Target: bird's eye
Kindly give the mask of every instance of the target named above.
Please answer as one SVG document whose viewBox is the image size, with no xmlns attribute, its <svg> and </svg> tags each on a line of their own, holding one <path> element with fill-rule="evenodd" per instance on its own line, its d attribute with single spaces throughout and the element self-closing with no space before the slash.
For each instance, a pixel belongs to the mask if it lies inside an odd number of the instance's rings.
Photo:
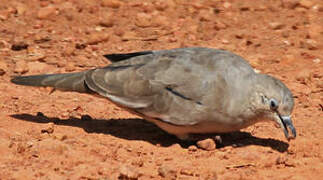
<svg viewBox="0 0 323 180">
<path fill-rule="evenodd" d="M 276 100 L 272 98 L 272 99 L 269 100 L 271 110 L 276 110 L 278 108 L 278 104 L 277 100 Z"/>
</svg>

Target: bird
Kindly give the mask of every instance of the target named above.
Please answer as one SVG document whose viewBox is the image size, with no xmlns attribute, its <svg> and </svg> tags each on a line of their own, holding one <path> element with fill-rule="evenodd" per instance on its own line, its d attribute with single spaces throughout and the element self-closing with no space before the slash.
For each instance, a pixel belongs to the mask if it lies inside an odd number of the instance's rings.
<svg viewBox="0 0 323 180">
<path fill-rule="evenodd" d="M 278 124 L 283 131 L 287 140 L 296 138 L 296 130 L 292 121 L 291 116 L 294 106 L 293 94 L 282 81 L 272 76 L 256 72 L 246 60 L 240 56 L 227 50 L 202 47 L 187 47 L 171 49 L 142 51 L 137 52 L 102 55 L 112 63 L 104 67 L 100 67 L 79 72 L 55 74 L 46 74 L 22 76 L 16 76 L 11 79 L 12 83 L 20 85 L 46 87 L 52 87 L 59 90 L 93 94 L 105 97 L 111 102 L 124 109 L 141 117 L 180 139 L 185 140 L 189 139 L 191 134 L 226 133 L 237 131 L 262 121 L 270 121 Z"/>
</svg>

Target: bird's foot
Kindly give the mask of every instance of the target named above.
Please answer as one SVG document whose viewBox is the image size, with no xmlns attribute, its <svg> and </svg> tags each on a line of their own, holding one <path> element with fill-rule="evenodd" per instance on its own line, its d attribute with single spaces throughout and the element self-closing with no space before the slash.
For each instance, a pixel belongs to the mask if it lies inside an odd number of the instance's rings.
<svg viewBox="0 0 323 180">
<path fill-rule="evenodd" d="M 206 139 L 213 139 L 215 143 L 215 144 L 219 144 L 219 146 L 223 142 L 221 137 L 220 135 L 216 135 L 212 137 L 211 135 L 211 137 L 207 135 L 195 134 L 176 134 L 176 137 L 181 140 L 183 141 L 187 141 L 196 142 L 202 141 Z"/>
</svg>

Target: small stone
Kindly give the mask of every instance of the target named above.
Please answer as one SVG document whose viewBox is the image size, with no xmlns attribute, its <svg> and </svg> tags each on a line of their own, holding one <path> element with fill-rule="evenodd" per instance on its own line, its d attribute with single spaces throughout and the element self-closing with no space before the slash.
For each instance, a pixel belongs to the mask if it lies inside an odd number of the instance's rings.
<svg viewBox="0 0 323 180">
<path fill-rule="evenodd" d="M 58 133 L 54 135 L 54 138 L 58 140 L 63 141 L 67 139 L 67 135 Z"/>
<path fill-rule="evenodd" d="M 290 36 L 290 32 L 288 31 L 282 31 L 281 35 L 282 33 L 282 37 L 287 38 Z"/>
<path fill-rule="evenodd" d="M 37 14 L 37 18 L 42 19 L 46 19 L 55 14 L 56 12 L 56 8 L 53 6 L 49 6 L 39 9 L 39 10 Z"/>
<path fill-rule="evenodd" d="M 10 14 L 8 11 L 0 11 L 0 20 L 7 20 L 9 18 Z"/>
<path fill-rule="evenodd" d="M 292 162 L 288 157 L 284 156 L 278 156 L 276 159 L 276 165 L 283 165 L 289 167 L 295 167 L 295 163 Z"/>
<path fill-rule="evenodd" d="M 314 6 L 313 5 L 313 9 L 314 9 L 319 12 L 323 12 L 323 5 L 318 4 Z"/>
<path fill-rule="evenodd" d="M 41 130 L 41 134 L 42 133 L 52 134 L 54 131 L 54 123 L 48 123 L 47 127 Z"/>
<path fill-rule="evenodd" d="M 272 22 L 270 23 L 269 24 L 270 28 L 274 30 L 278 30 L 283 28 L 284 26 L 285 28 L 285 24 L 284 24 L 280 22 Z"/>
<path fill-rule="evenodd" d="M 191 145 L 188 147 L 188 151 L 192 152 L 196 152 L 198 150 L 196 146 L 195 145 Z"/>
<path fill-rule="evenodd" d="M 120 37 L 122 37 L 125 32 L 124 30 L 119 28 L 115 28 L 114 30 L 114 34 Z"/>
<path fill-rule="evenodd" d="M 323 89 L 323 81 L 320 81 L 316 84 L 317 88 L 322 89 Z"/>
<path fill-rule="evenodd" d="M 202 176 L 202 178 L 200 179 L 209 180 L 218 180 L 217 172 L 214 170 L 208 170 L 208 172 L 207 173 L 203 173 Z M 224 178 L 227 179 L 233 179 L 231 178 Z"/>
<path fill-rule="evenodd" d="M 297 73 L 296 78 L 296 80 L 302 83 L 302 84 L 306 84 L 310 81 L 312 72 L 310 71 L 312 70 L 305 68 L 307 69 L 303 69 Z"/>
<path fill-rule="evenodd" d="M 246 35 L 242 32 L 237 32 L 235 35 L 236 38 L 239 39 L 244 39 L 242 38 Z"/>
<path fill-rule="evenodd" d="M 306 8 L 306 9 L 310 9 L 314 4 L 315 3 L 311 0 L 300 0 L 299 3 L 300 6 Z"/>
<path fill-rule="evenodd" d="M 138 38 L 136 33 L 133 31 L 126 31 L 122 36 L 122 40 L 125 41 L 132 40 L 133 39 L 137 39 Z"/>
<path fill-rule="evenodd" d="M 220 30 L 225 29 L 228 27 L 227 25 L 220 21 L 216 21 L 214 25 L 214 29 L 216 30 Z"/>
<path fill-rule="evenodd" d="M 205 7 L 202 3 L 198 2 L 193 3 L 191 4 L 193 7 L 194 8 L 197 10 L 203 9 Z"/>
<path fill-rule="evenodd" d="M 41 0 L 39 3 L 39 4 L 41 7 L 45 7 L 49 5 L 50 3 L 50 2 L 45 0 Z"/>
<path fill-rule="evenodd" d="M 229 44 L 231 42 L 226 39 L 223 39 L 220 41 L 224 44 Z"/>
<path fill-rule="evenodd" d="M 27 60 L 30 61 L 43 61 L 46 57 L 45 53 L 41 50 L 37 48 L 33 47 L 28 47 L 27 52 L 28 52 L 27 56 Z"/>
<path fill-rule="evenodd" d="M 200 148 L 204 150 L 210 151 L 215 149 L 216 147 L 216 145 L 213 139 L 209 138 L 208 139 L 202 140 L 197 142 L 197 146 Z"/>
<path fill-rule="evenodd" d="M 65 66 L 65 70 L 68 72 L 71 72 L 76 70 L 75 65 L 73 62 L 67 62 Z"/>
<path fill-rule="evenodd" d="M 189 168 L 184 168 L 180 170 L 180 174 L 187 176 L 194 176 L 194 172 L 193 169 Z"/>
<path fill-rule="evenodd" d="M 135 22 L 136 26 L 141 27 L 150 27 L 152 24 L 152 16 L 146 13 L 138 13 L 136 17 L 136 21 Z"/>
<path fill-rule="evenodd" d="M 174 180 L 178 177 L 177 176 L 176 168 L 171 167 L 167 165 L 161 165 L 158 169 L 158 174 L 162 177 L 166 179 L 174 179 Z"/>
<path fill-rule="evenodd" d="M 17 13 L 19 16 L 24 15 L 27 10 L 27 6 L 25 4 L 21 3 L 17 3 L 15 4 L 17 12 Z"/>
<path fill-rule="evenodd" d="M 318 58 L 316 58 L 312 60 L 314 61 L 312 62 L 316 63 L 320 63 L 322 61 Z"/>
<path fill-rule="evenodd" d="M 281 0 L 282 4 L 283 7 L 289 9 L 294 9 L 299 4 L 299 0 Z"/>
<path fill-rule="evenodd" d="M 157 16 L 153 18 L 153 22 L 154 26 L 158 27 L 159 26 L 168 27 L 170 23 L 167 17 L 165 16 L 160 15 L 158 16 Z"/>
<path fill-rule="evenodd" d="M 296 59 L 297 59 L 294 54 L 286 54 L 282 57 L 282 61 L 280 63 L 287 65 L 295 63 Z"/>
<path fill-rule="evenodd" d="M 111 27 L 113 26 L 115 21 L 114 16 L 112 13 L 105 13 L 101 15 L 100 18 L 99 25 L 106 27 Z"/>
<path fill-rule="evenodd" d="M 42 35 L 37 35 L 37 33 L 34 41 L 34 42 L 38 44 L 47 42 L 51 40 L 51 38 L 49 36 L 45 35 L 46 36 Z"/>
<path fill-rule="evenodd" d="M 31 141 L 27 141 L 26 143 L 26 147 L 29 148 L 33 147 L 34 143 Z"/>
<path fill-rule="evenodd" d="M 26 151 L 26 148 L 24 144 L 20 143 L 17 144 L 17 150 L 16 148 L 17 153 L 22 153 Z"/>
<path fill-rule="evenodd" d="M 157 10 L 162 11 L 166 10 L 169 6 L 169 4 L 163 0 L 157 0 L 159 1 L 155 1 L 155 3 L 154 3 Z"/>
<path fill-rule="evenodd" d="M 75 46 L 68 46 L 64 48 L 63 54 L 64 56 L 68 56 L 75 55 Z"/>
<path fill-rule="evenodd" d="M 232 6 L 232 4 L 228 2 L 224 2 L 223 5 L 223 7 L 227 9 L 227 8 L 231 8 Z"/>
<path fill-rule="evenodd" d="M 102 6 L 106 7 L 115 8 L 120 8 L 118 7 L 122 6 L 123 2 L 122 2 L 118 0 L 102 0 Z"/>
<path fill-rule="evenodd" d="M 249 11 L 250 9 L 250 8 L 249 4 L 245 3 L 239 5 L 241 6 L 239 7 L 240 11 Z"/>
<path fill-rule="evenodd" d="M 133 168 L 125 165 L 119 168 L 121 169 L 119 169 L 120 173 L 118 179 L 133 180 L 135 180 L 139 178 L 139 173 Z"/>
<path fill-rule="evenodd" d="M 305 13 L 307 12 L 307 9 L 303 7 L 297 7 L 295 8 L 296 12 Z"/>
<path fill-rule="evenodd" d="M 27 64 L 24 60 L 18 60 L 15 65 L 14 72 L 22 74 L 28 72 L 29 70 Z"/>
<path fill-rule="evenodd" d="M 199 16 L 201 21 L 210 21 L 214 18 L 212 13 L 208 10 L 206 10 L 204 9 L 200 11 Z"/>
<path fill-rule="evenodd" d="M 2 61 L 0 61 L 0 76 L 4 75 L 6 72 L 8 68 L 8 66 L 6 62 Z"/>
<path fill-rule="evenodd" d="M 87 41 L 87 44 L 94 45 L 99 43 L 104 42 L 108 40 L 109 40 L 109 34 L 101 32 L 94 32 L 90 34 Z"/>
<path fill-rule="evenodd" d="M 304 41 L 300 41 L 300 47 L 302 48 L 306 48 L 310 50 L 314 50 L 318 49 L 318 45 L 316 41 L 311 39 L 307 39 Z"/>
</svg>

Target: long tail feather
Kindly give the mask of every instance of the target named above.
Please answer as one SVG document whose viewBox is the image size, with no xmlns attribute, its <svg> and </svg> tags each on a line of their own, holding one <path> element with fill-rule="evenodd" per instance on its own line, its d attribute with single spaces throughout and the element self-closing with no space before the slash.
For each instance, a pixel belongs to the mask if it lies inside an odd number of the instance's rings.
<svg viewBox="0 0 323 180">
<path fill-rule="evenodd" d="M 53 87 L 62 90 L 71 91 L 75 91 L 84 93 L 88 93 L 92 91 L 87 87 L 87 86 L 85 82 L 85 74 L 89 71 L 86 71 L 82 72 L 75 73 L 57 74 L 44 74 L 40 75 L 22 76 L 17 76 L 11 79 L 11 82 L 20 85 L 32 86 L 49 87 Z"/>
</svg>

